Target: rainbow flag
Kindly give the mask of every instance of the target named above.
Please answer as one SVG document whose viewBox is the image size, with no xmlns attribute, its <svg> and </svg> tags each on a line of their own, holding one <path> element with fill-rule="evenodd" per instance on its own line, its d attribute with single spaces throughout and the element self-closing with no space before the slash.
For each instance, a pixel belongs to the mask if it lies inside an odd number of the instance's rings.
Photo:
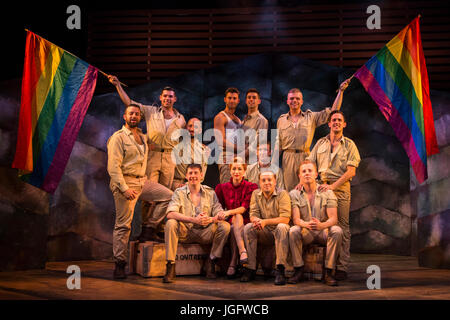
<svg viewBox="0 0 450 320">
<path fill-rule="evenodd" d="M 22 83 L 21 102 L 18 131 L 18 137 L 15 156 L 12 167 L 18 169 L 22 180 L 40 188 L 50 193 L 54 193 L 62 176 L 83 120 L 93 95 L 97 78 L 97 69 L 30 31 L 27 31 L 26 48 Z"/>
<path fill-rule="evenodd" d="M 402 144 L 410 160 L 414 172 L 419 183 L 423 183 L 428 178 L 427 171 L 427 156 L 439 153 L 436 137 L 429 88 L 428 76 L 422 46 L 419 24 L 418 16 L 354 74 L 377 104 L 379 108 L 394 130 L 396 135 Z"/>
</svg>

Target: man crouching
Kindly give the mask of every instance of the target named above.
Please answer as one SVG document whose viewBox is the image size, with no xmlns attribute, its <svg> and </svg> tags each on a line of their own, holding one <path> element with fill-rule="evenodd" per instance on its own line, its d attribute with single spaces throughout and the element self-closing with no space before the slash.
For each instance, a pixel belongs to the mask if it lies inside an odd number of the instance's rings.
<svg viewBox="0 0 450 320">
<path fill-rule="evenodd" d="M 174 282 L 175 278 L 175 259 L 179 240 L 184 243 L 212 244 L 211 251 L 206 263 L 206 277 L 212 279 L 216 278 L 215 267 L 215 260 L 221 257 L 224 245 L 227 241 L 230 230 L 230 224 L 223 220 L 226 218 L 221 205 L 213 189 L 200 183 L 202 179 L 202 167 L 198 164 L 189 164 L 186 173 L 187 184 L 180 188 L 176 189 L 168 206 L 167 211 L 167 221 L 165 225 L 166 269 L 166 273 L 163 279 L 164 284 Z"/>
<path fill-rule="evenodd" d="M 315 243 L 326 245 L 326 252 L 325 265 L 326 271 L 324 282 L 328 285 L 334 286 L 338 283 L 332 276 L 341 246 L 343 233 L 341 228 L 337 224 L 337 199 L 332 190 L 323 192 L 319 192 L 316 180 L 318 175 L 316 167 L 314 163 L 308 160 L 304 160 L 299 167 L 299 174 L 301 190 L 294 189 L 290 193 L 292 205 L 292 215 L 294 226 L 290 228 L 289 235 L 289 243 L 295 272 L 293 276 L 288 279 L 288 283 L 296 283 L 302 280 L 304 262 L 302 258 L 302 251 L 303 245 L 307 245 Z"/>
</svg>

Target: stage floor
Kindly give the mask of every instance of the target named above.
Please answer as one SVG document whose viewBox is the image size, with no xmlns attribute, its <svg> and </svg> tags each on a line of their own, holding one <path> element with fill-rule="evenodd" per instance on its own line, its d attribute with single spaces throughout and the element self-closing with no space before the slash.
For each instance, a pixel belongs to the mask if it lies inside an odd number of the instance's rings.
<svg viewBox="0 0 450 320">
<path fill-rule="evenodd" d="M 83 300 L 108 299 L 143 300 L 148 299 L 169 300 L 246 299 L 279 299 L 283 300 L 330 299 L 356 300 L 361 299 L 443 299 L 450 300 L 450 270 L 421 268 L 414 257 L 366 254 L 353 254 L 348 279 L 339 283 L 338 287 L 329 287 L 319 282 L 312 280 L 294 285 L 274 286 L 273 279 L 267 280 L 260 276 L 252 283 L 240 283 L 238 279 L 230 280 L 220 277 L 216 280 L 211 280 L 198 276 L 179 276 L 174 284 L 163 284 L 161 278 L 143 278 L 138 275 L 129 275 L 126 280 L 117 281 L 112 279 L 113 261 L 91 261 L 57 262 L 48 263 L 45 270 L 34 270 L 10 272 L 0 272 L 0 299 L 78 299 Z M 81 269 L 81 290 L 68 290 L 66 283 L 69 276 L 65 271 L 69 265 L 78 265 Z M 381 290 L 368 290 L 366 283 L 369 276 L 366 272 L 369 265 L 378 265 L 381 269 Z"/>
</svg>

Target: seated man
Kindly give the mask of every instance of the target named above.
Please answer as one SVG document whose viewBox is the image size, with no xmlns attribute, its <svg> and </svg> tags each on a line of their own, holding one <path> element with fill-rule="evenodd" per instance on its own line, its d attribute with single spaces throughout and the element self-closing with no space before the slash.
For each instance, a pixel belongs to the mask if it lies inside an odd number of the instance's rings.
<svg viewBox="0 0 450 320">
<path fill-rule="evenodd" d="M 187 184 L 175 191 L 169 204 L 167 210 L 167 221 L 165 225 L 165 236 L 166 258 L 167 261 L 166 272 L 162 282 L 169 283 L 175 281 L 175 260 L 177 249 L 178 241 L 189 243 L 212 244 L 210 254 L 207 260 L 206 269 L 206 274 L 207 278 L 216 278 L 215 267 L 215 260 L 221 257 L 224 245 L 227 241 L 230 230 L 230 224 L 224 220 L 226 216 L 213 189 L 200 183 L 202 178 L 202 169 L 200 164 L 189 164 L 186 173 Z"/>
<path fill-rule="evenodd" d="M 326 272 L 324 280 L 327 285 L 336 286 L 337 282 L 331 274 L 335 267 L 342 241 L 343 231 L 337 224 L 337 198 L 331 190 L 324 192 L 319 192 L 316 180 L 318 174 L 315 164 L 309 160 L 305 160 L 300 164 L 299 171 L 299 177 L 302 190 L 293 189 L 290 193 L 292 204 L 292 215 L 294 226 L 290 228 L 289 235 L 289 244 L 295 272 L 293 276 L 288 279 L 288 283 L 296 283 L 302 280 L 304 263 L 302 256 L 302 251 L 303 245 L 308 245 L 314 243 L 318 243 L 326 246 L 326 253 L 325 264 Z"/>
<path fill-rule="evenodd" d="M 260 189 L 255 190 L 252 194 L 250 205 L 250 222 L 244 227 L 244 240 L 248 255 L 248 263 L 240 282 L 247 282 L 254 279 L 256 271 L 256 258 L 258 241 L 262 244 L 275 244 L 277 270 L 276 271 L 275 285 L 284 285 L 286 282 L 284 273 L 289 247 L 289 241 L 288 237 L 289 231 L 289 223 L 291 216 L 291 203 L 288 192 L 284 190 L 277 189 L 275 174 L 270 171 L 265 171 L 260 174 Z"/>
<path fill-rule="evenodd" d="M 269 143 L 261 143 L 257 148 L 257 156 L 258 162 L 248 165 L 245 175 L 245 177 L 248 181 L 259 185 L 259 176 L 261 172 L 269 170 L 275 172 L 276 182 L 276 187 L 282 190 L 285 189 L 283 177 L 282 169 L 273 162 L 271 155 L 271 148 Z"/>
</svg>

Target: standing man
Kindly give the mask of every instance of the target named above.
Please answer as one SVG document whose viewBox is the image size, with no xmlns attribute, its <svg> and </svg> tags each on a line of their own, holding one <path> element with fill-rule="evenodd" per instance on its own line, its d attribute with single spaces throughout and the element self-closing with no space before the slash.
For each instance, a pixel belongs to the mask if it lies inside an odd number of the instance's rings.
<svg viewBox="0 0 450 320">
<path fill-rule="evenodd" d="M 316 180 L 318 174 L 315 164 L 309 160 L 305 160 L 300 165 L 298 172 L 302 188 L 300 191 L 295 189 L 290 192 L 292 204 L 292 214 L 294 226 L 290 227 L 289 238 L 290 250 L 292 257 L 294 269 L 294 275 L 288 279 L 288 283 L 294 284 L 302 280 L 303 275 L 304 263 L 302 256 L 303 250 L 303 245 L 308 245 L 314 243 L 318 243 L 326 246 L 326 253 L 325 264 L 326 272 L 324 280 L 327 285 L 336 286 L 337 282 L 333 277 L 333 273 L 341 246 L 342 238 L 342 230 L 337 224 L 338 220 L 337 215 L 337 201 L 336 197 L 332 191 L 319 192 Z"/>
<path fill-rule="evenodd" d="M 250 222 L 244 228 L 244 240 L 248 255 L 248 263 L 240 282 L 247 282 L 254 279 L 256 272 L 256 263 L 257 247 L 259 242 L 265 244 L 275 244 L 276 260 L 276 270 L 275 285 L 283 285 L 286 283 L 285 276 L 285 270 L 286 262 L 289 250 L 289 223 L 291 216 L 291 203 L 288 191 L 276 189 L 276 181 L 275 174 L 270 171 L 265 171 L 260 174 L 260 184 L 261 188 L 253 191 L 250 204 Z"/>
<path fill-rule="evenodd" d="M 347 273 L 350 256 L 350 241 L 351 237 L 349 225 L 349 216 L 351 196 L 350 183 L 351 179 L 355 176 L 357 168 L 361 159 L 357 148 L 354 142 L 350 139 L 343 136 L 343 130 L 346 126 L 344 114 L 340 111 L 336 110 L 330 113 L 328 121 L 328 125 L 330 129 L 330 134 L 318 140 L 312 151 L 308 159 L 315 163 L 321 178 L 322 183 L 319 187 L 319 191 L 323 191 L 332 190 L 335 194 L 338 202 L 338 225 L 343 229 L 343 238 L 342 245 L 338 260 L 335 277 L 338 281 L 347 279 Z"/>
<path fill-rule="evenodd" d="M 220 183 L 225 183 L 230 181 L 231 177 L 229 164 L 233 162 L 234 157 L 242 150 L 238 150 L 237 144 L 238 140 L 239 130 L 241 128 L 242 124 L 240 120 L 235 114 L 236 109 L 239 103 L 239 92 L 235 87 L 230 87 L 225 92 L 225 96 L 224 100 L 225 104 L 225 109 L 217 114 L 214 119 L 214 129 L 219 131 L 222 137 L 216 137 L 216 141 L 222 148 L 222 154 L 218 165 L 219 171 L 219 177 Z"/>
<path fill-rule="evenodd" d="M 289 112 L 280 116 L 277 122 L 278 136 L 277 142 L 279 150 L 283 152 L 282 159 L 282 166 L 284 174 L 284 181 L 286 190 L 291 191 L 299 182 L 297 175 L 292 173 L 292 168 L 298 168 L 300 163 L 308 156 L 316 127 L 326 123 L 328 117 L 331 111 L 340 109 L 342 102 L 343 92 L 348 86 L 350 79 L 346 79 L 340 86 L 338 93 L 331 109 L 327 108 L 319 112 L 314 112 L 308 109 L 304 113 L 301 109 L 303 102 L 303 96 L 301 91 L 296 88 L 292 89 L 288 92 L 287 101 L 289 108 Z"/>
<path fill-rule="evenodd" d="M 162 282 L 169 283 L 175 281 L 175 259 L 179 240 L 186 243 L 212 244 L 210 254 L 207 260 L 206 269 L 206 276 L 211 279 L 216 278 L 215 267 L 215 261 L 222 256 L 223 247 L 227 241 L 230 230 L 230 224 L 224 220 L 226 215 L 213 189 L 200 183 L 202 178 L 202 168 L 200 164 L 188 164 L 186 176 L 188 183 L 175 191 L 167 209 L 167 221 L 165 226 L 166 266 L 166 273 Z"/>
<path fill-rule="evenodd" d="M 272 163 L 270 143 L 264 143 L 258 145 L 257 152 L 257 163 L 252 164 L 248 165 L 245 175 L 245 178 L 250 182 L 258 184 L 259 188 L 262 188 L 259 185 L 259 178 L 261 172 L 270 170 L 275 173 L 276 183 L 276 187 L 281 190 L 285 190 L 283 174 L 282 169 Z"/>
<path fill-rule="evenodd" d="M 125 268 L 127 257 L 127 249 L 135 205 L 141 193 L 146 178 L 145 174 L 146 170 L 148 153 L 147 138 L 137 126 L 141 119 L 141 114 L 139 106 L 131 104 L 126 107 L 123 117 L 126 123 L 121 130 L 117 131 L 109 138 L 107 143 L 108 159 L 107 169 L 110 176 L 110 187 L 113 194 L 115 204 L 116 212 L 115 224 L 113 234 L 113 252 L 115 263 L 115 269 L 113 275 L 115 279 L 126 279 Z"/>
<path fill-rule="evenodd" d="M 182 186 L 186 183 L 186 173 L 188 164 L 193 163 L 200 163 L 202 167 L 202 174 L 203 176 L 201 182 L 203 181 L 206 174 L 207 167 L 208 163 L 208 158 L 210 153 L 209 148 L 200 142 L 197 137 L 202 134 L 202 125 L 199 119 L 194 117 L 188 120 L 186 127 L 190 135 L 190 139 L 189 146 L 191 150 L 189 162 L 184 158 L 183 154 L 180 154 L 181 161 L 176 165 L 174 177 L 171 190 L 174 190 Z"/>
<path fill-rule="evenodd" d="M 173 181 L 175 165 L 172 160 L 171 154 L 173 149 L 179 140 L 172 140 L 172 132 L 185 127 L 185 119 L 173 106 L 177 99 L 174 89 L 170 87 L 163 88 L 160 97 L 161 107 L 143 105 L 130 99 L 122 87 L 117 77 L 109 75 L 108 79 L 115 87 L 121 99 L 125 105 L 134 104 L 140 107 L 142 113 L 145 117 L 149 147 L 149 154 L 146 174 L 149 181 L 158 183 L 170 189 Z M 162 221 L 161 217 L 154 217 L 154 204 L 144 202 L 142 208 L 142 232 L 140 237 L 140 241 L 152 240 L 158 237 L 156 233 L 161 226 L 159 222 Z"/>
</svg>

